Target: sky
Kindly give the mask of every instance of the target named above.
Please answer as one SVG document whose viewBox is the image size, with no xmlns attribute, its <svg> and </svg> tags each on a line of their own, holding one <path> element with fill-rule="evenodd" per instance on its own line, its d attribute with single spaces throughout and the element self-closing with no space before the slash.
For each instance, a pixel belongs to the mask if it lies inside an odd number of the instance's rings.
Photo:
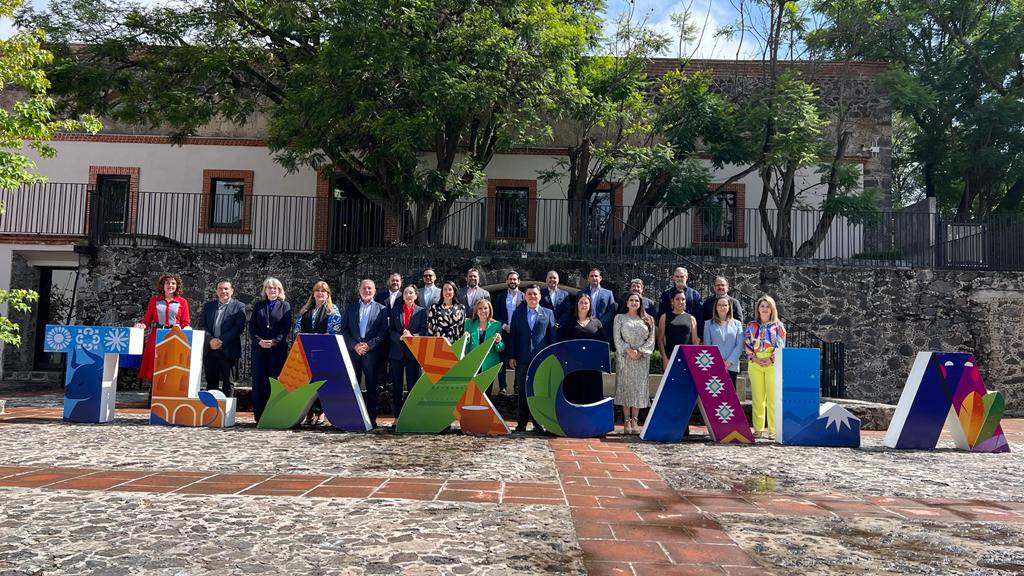
<svg viewBox="0 0 1024 576">
<path fill-rule="evenodd" d="M 698 58 L 712 58 L 733 59 L 737 57 L 737 49 L 742 48 L 739 52 L 739 58 L 754 58 L 758 56 L 758 44 L 747 36 L 741 46 L 738 38 L 715 37 L 715 33 L 723 27 L 734 24 L 739 18 L 738 6 L 742 0 L 607 0 L 607 8 L 605 14 L 606 30 L 612 30 L 617 16 L 630 13 L 635 22 L 645 21 L 670 37 L 678 38 L 669 15 L 675 12 L 682 12 L 688 9 L 694 22 L 703 32 L 702 40 L 682 47 L 683 55 Z M 14 32 L 10 20 L 0 20 L 0 38 L 8 37 Z M 674 57 L 679 55 L 679 43 L 673 40 L 671 48 L 662 56 Z M 46 0 L 25 0 L 38 8 L 45 7 Z M 162 0 L 141 0 L 146 3 L 157 4 Z"/>
</svg>

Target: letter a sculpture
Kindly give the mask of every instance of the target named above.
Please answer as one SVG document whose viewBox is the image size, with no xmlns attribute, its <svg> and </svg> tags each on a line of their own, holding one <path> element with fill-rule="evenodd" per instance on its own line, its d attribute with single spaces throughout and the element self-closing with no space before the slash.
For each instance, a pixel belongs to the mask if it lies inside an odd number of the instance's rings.
<svg viewBox="0 0 1024 576">
<path fill-rule="evenodd" d="M 640 435 L 643 440 L 664 441 L 680 441 L 684 436 L 694 405 L 698 405 L 712 440 L 721 443 L 754 443 L 753 433 L 717 346 L 680 345 L 672 352 L 656 396 Z"/>
<path fill-rule="evenodd" d="M 958 448 L 978 452 L 1009 452 L 1009 446 L 1000 424 L 1004 409 L 1004 399 L 1001 392 L 988 392 L 974 358 L 970 353 L 919 352 L 907 380 L 884 440 L 886 446 L 899 449 L 934 449 L 945 424 Z"/>
<path fill-rule="evenodd" d="M 105 423 L 113 420 L 115 411 L 117 375 L 120 355 L 141 354 L 143 350 L 144 330 L 135 328 L 62 325 L 47 325 L 45 329 L 44 352 L 66 353 L 66 369 L 63 420 L 70 422 L 89 423 Z"/>
</svg>

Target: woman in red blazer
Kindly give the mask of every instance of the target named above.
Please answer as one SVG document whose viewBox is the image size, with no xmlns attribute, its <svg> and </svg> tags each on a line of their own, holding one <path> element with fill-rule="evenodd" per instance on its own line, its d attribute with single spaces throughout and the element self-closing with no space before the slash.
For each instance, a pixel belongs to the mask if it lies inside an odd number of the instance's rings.
<svg viewBox="0 0 1024 576">
<path fill-rule="evenodd" d="M 190 326 L 190 317 L 188 301 L 181 294 L 183 287 L 180 275 L 167 273 L 160 276 L 156 284 L 157 295 L 150 298 L 144 317 L 135 327 L 150 330 L 145 345 L 138 377 L 143 380 L 151 380 L 153 376 L 156 335 L 157 328 L 169 328 L 175 325 L 185 328 Z"/>
</svg>

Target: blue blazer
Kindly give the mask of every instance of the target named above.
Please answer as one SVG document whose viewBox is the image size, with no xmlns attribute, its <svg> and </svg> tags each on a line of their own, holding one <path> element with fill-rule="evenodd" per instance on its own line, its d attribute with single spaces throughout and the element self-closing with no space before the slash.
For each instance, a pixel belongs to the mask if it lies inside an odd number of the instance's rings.
<svg viewBox="0 0 1024 576">
<path fill-rule="evenodd" d="M 494 312 L 493 317 L 502 324 L 507 324 L 511 325 L 506 306 L 506 302 L 508 294 L 508 289 L 493 293 L 490 298 Z M 521 290 L 517 292 L 516 305 L 516 309 L 524 306 L 525 302 L 524 294 Z M 471 315 L 471 311 L 467 310 L 467 317 Z"/>
<path fill-rule="evenodd" d="M 594 292 L 588 284 L 581 292 L 587 294 L 591 297 L 594 316 L 598 318 L 602 323 L 604 336 L 610 341 L 614 317 L 616 314 L 616 304 L 613 293 L 608 288 L 600 287 Z"/>
<path fill-rule="evenodd" d="M 554 301 L 552 301 L 549 288 L 545 286 L 541 288 L 541 295 L 540 306 L 553 311 L 557 324 L 562 325 L 566 324 L 569 318 L 573 308 L 573 303 L 567 291 L 557 287 L 554 296 Z"/>
<path fill-rule="evenodd" d="M 405 359 L 415 360 L 408 348 L 401 340 L 404 331 L 403 306 L 396 306 L 392 311 L 389 330 L 390 342 L 388 358 L 395 360 Z M 422 306 L 415 305 L 411 316 L 408 330 L 414 335 L 423 336 L 427 335 L 427 316 L 426 311 Z"/>
<path fill-rule="evenodd" d="M 364 342 L 368 344 L 370 349 L 368 354 L 375 354 L 377 347 L 387 340 L 388 321 L 387 310 L 383 304 L 375 301 L 370 304 L 369 314 L 366 333 L 365 337 L 360 337 L 359 321 L 360 301 L 359 300 L 347 306 L 342 320 L 342 335 L 349 350 L 353 351 L 356 344 Z"/>
<path fill-rule="evenodd" d="M 556 342 L 557 340 L 554 315 L 551 310 L 538 306 L 538 314 L 532 331 L 530 330 L 527 315 L 528 308 L 524 305 L 515 310 L 510 326 L 509 342 L 506 351 L 509 358 L 514 358 L 519 365 L 517 369 L 527 369 L 534 356 L 544 348 Z"/>
<path fill-rule="evenodd" d="M 373 299 L 384 306 L 389 317 L 393 309 L 390 305 L 390 292 L 385 289 L 384 291 L 378 292 L 375 295 Z M 401 307 L 403 300 L 400 290 L 395 302 L 395 307 Z"/>
<path fill-rule="evenodd" d="M 221 332 L 222 350 L 227 358 L 241 358 L 241 336 L 245 328 L 246 321 L 245 314 L 245 305 L 239 301 L 232 298 L 227 305 L 221 323 Z M 214 337 L 212 332 L 219 303 L 216 299 L 204 304 L 202 311 L 202 325 L 207 333 L 205 344 L 206 351 L 210 350 L 210 340 Z"/>
</svg>

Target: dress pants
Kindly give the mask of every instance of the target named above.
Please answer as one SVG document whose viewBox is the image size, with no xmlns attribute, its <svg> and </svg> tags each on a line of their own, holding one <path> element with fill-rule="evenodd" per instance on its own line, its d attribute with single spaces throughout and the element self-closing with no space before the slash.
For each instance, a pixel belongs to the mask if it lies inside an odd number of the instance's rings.
<svg viewBox="0 0 1024 576">
<path fill-rule="evenodd" d="M 211 349 L 206 351 L 203 359 L 204 371 L 207 383 L 207 390 L 219 390 L 223 392 L 225 396 L 232 397 L 234 388 L 233 373 L 238 360 L 237 358 L 229 358 L 222 349 L 215 350 Z"/>
<path fill-rule="evenodd" d="M 421 369 L 415 358 L 409 357 L 398 359 L 389 359 L 390 369 L 393 415 L 397 420 L 404 404 L 404 391 L 406 388 L 410 391 L 420 377 Z M 405 384 L 403 386 L 403 376 Z"/>
<path fill-rule="evenodd" d="M 371 351 L 362 356 L 350 351 L 357 383 L 362 378 L 366 388 L 364 395 L 364 400 L 372 427 L 377 427 L 376 420 L 378 410 L 380 383 L 378 379 L 381 369 L 382 359 L 377 351 Z"/>
<path fill-rule="evenodd" d="M 750 381 L 752 401 L 752 424 L 755 432 L 761 432 L 765 430 L 766 420 L 768 433 L 774 434 L 775 430 L 775 365 L 773 364 L 763 367 L 753 362 L 748 362 L 748 376 Z M 757 358 L 771 358 L 771 352 L 757 352 Z"/>
<path fill-rule="evenodd" d="M 267 349 L 257 346 L 252 347 L 251 369 L 252 377 L 252 398 L 254 417 L 258 423 L 269 399 L 270 393 L 269 377 L 278 378 L 287 356 L 287 348 L 282 343 Z"/>
<path fill-rule="evenodd" d="M 526 378 L 529 366 L 529 362 L 517 362 L 517 366 L 515 372 L 515 381 L 517 392 L 518 401 L 517 420 L 517 428 L 525 428 L 527 420 L 532 421 L 534 425 L 534 430 L 540 430 L 541 428 L 529 409 L 526 392 Z"/>
</svg>

